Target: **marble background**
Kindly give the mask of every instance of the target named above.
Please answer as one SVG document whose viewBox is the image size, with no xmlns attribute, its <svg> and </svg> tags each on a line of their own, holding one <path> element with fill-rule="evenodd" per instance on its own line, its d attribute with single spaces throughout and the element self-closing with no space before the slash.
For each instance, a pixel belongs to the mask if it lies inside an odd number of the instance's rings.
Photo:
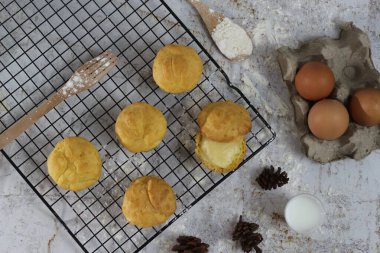
<svg viewBox="0 0 380 253">
<path fill-rule="evenodd" d="M 323 165 L 308 160 L 304 154 L 293 121 L 293 115 L 286 86 L 282 79 L 276 59 L 276 49 L 282 45 L 297 47 L 300 42 L 320 36 L 338 37 L 339 24 L 350 21 L 369 34 L 372 44 L 372 55 L 375 65 L 380 69 L 380 0 L 296 0 L 292 1 L 276 0 L 228 0 L 224 1 L 210 0 L 206 1 L 213 9 L 221 11 L 246 28 L 254 43 L 254 55 L 248 60 L 233 64 L 221 56 L 211 41 L 195 11 L 183 0 L 166 0 L 210 53 L 214 56 L 236 85 L 244 91 L 277 132 L 278 137 L 272 144 L 218 187 L 145 248 L 142 252 L 169 252 L 177 235 L 185 234 L 198 236 L 211 245 L 210 252 L 217 253 L 242 252 L 231 239 L 231 233 L 239 215 L 243 214 L 245 219 L 258 223 L 264 240 L 261 246 L 265 252 L 380 252 L 380 191 L 378 186 L 380 182 L 380 151 L 375 151 L 363 161 L 345 160 Z M 0 155 L 0 252 L 82 252 L 69 235 L 6 160 Z M 316 195 L 323 201 L 326 213 L 326 220 L 320 229 L 306 236 L 299 235 L 288 229 L 282 218 L 283 208 L 288 198 L 302 192 L 308 192 Z M 288 172 L 291 183 L 276 191 L 262 192 L 254 180 L 263 167 L 270 165 L 280 166 Z"/>
</svg>

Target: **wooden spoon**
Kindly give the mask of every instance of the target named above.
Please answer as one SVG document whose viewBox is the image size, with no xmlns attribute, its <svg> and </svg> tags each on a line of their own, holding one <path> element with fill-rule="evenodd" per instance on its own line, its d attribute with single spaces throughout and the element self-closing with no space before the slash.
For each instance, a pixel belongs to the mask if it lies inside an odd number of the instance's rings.
<svg viewBox="0 0 380 253">
<path fill-rule="evenodd" d="M 205 4 L 199 0 L 188 0 L 192 5 L 198 12 L 207 28 L 208 31 L 215 42 L 221 53 L 225 55 L 228 59 L 233 60 L 242 60 L 248 58 L 252 53 L 252 42 L 245 30 L 240 26 L 234 23 L 229 19 L 222 14 L 212 10 Z M 215 40 L 214 33 L 218 25 L 224 21 L 225 19 L 229 24 L 233 24 L 234 34 L 227 34 L 223 41 Z M 242 44 L 240 41 L 240 45 L 244 48 L 238 53 L 232 51 L 236 49 L 236 45 L 241 38 L 245 43 Z"/>
<path fill-rule="evenodd" d="M 216 12 L 212 10 L 205 4 L 199 0 L 191 0 L 189 1 L 192 5 L 198 12 L 206 26 L 207 29 L 210 34 L 214 31 L 218 24 L 225 18 L 223 14 Z"/>
<path fill-rule="evenodd" d="M 56 106 L 66 99 L 83 91 L 87 90 L 93 86 L 109 72 L 117 63 L 117 58 L 111 51 L 106 51 L 97 57 L 87 62 L 77 69 L 68 81 L 55 93 L 47 100 L 35 109 L 23 117 L 6 130 L 0 135 L 0 150 L 6 146 L 29 128 L 40 118 L 50 111 Z"/>
</svg>

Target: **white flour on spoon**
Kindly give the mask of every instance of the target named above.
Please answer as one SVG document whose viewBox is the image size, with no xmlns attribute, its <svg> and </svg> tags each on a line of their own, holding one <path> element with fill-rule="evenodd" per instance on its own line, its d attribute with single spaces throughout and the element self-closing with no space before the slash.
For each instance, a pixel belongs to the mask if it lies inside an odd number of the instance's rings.
<svg viewBox="0 0 380 253">
<path fill-rule="evenodd" d="M 216 27 L 212 33 L 212 37 L 220 51 L 228 58 L 232 60 L 238 60 L 246 57 L 252 54 L 253 48 L 252 40 L 251 40 L 246 32 L 242 27 L 238 25 L 228 18 L 224 18 Z"/>
</svg>

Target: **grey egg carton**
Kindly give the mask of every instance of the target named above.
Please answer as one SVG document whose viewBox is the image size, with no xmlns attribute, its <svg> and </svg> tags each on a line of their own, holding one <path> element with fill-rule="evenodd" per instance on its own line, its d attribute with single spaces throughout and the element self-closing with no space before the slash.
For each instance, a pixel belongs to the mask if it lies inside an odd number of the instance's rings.
<svg viewBox="0 0 380 253">
<path fill-rule="evenodd" d="M 321 140 L 312 135 L 308 128 L 307 121 L 308 112 L 312 103 L 301 98 L 295 90 L 294 81 L 297 71 L 302 64 L 315 60 L 325 62 L 332 70 L 335 76 L 336 81 L 336 85 L 334 90 L 330 97 L 339 100 L 348 106 L 350 97 L 355 90 L 365 87 L 375 87 L 380 88 L 380 74 L 375 68 L 371 58 L 370 42 L 367 34 L 355 26 L 351 23 L 346 23 L 341 28 L 340 39 L 335 39 L 327 37 L 318 38 L 305 43 L 298 49 L 292 49 L 287 47 L 283 47 L 278 50 L 278 60 L 282 72 L 283 78 L 286 83 L 291 95 L 291 99 L 294 109 L 295 122 L 300 135 L 300 139 L 304 146 L 306 154 L 309 158 L 321 163 L 325 163 L 349 157 L 358 160 L 362 159 L 368 155 L 374 150 L 380 148 L 380 126 L 368 127 L 360 126 L 351 121 L 348 130 L 343 136 L 336 140 L 331 141 Z"/>
</svg>

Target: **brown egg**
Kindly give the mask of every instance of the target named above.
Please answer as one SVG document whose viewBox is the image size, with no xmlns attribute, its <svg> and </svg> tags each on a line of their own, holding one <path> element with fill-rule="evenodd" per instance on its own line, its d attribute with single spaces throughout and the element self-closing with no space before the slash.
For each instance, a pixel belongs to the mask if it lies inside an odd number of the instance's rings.
<svg viewBox="0 0 380 253">
<path fill-rule="evenodd" d="M 308 116 L 308 124 L 311 131 L 317 138 L 325 140 L 334 140 L 339 138 L 345 133 L 348 128 L 349 122 L 349 115 L 347 110 L 343 104 L 337 100 L 331 99 L 325 99 L 316 103 L 311 109 Z"/>
<path fill-rule="evenodd" d="M 316 101 L 328 97 L 334 89 L 335 81 L 334 75 L 330 68 L 326 64 L 319 62 L 310 62 L 303 65 L 296 75 L 295 80 L 295 85 L 296 89 L 300 96 L 307 100 Z"/>
<path fill-rule="evenodd" d="M 369 126 L 374 126 L 380 124 L 380 90 L 375 88 L 364 88 L 355 92 L 351 99 L 350 106 L 350 113 L 353 120 L 360 125 L 366 126 L 371 127 Z"/>
</svg>

